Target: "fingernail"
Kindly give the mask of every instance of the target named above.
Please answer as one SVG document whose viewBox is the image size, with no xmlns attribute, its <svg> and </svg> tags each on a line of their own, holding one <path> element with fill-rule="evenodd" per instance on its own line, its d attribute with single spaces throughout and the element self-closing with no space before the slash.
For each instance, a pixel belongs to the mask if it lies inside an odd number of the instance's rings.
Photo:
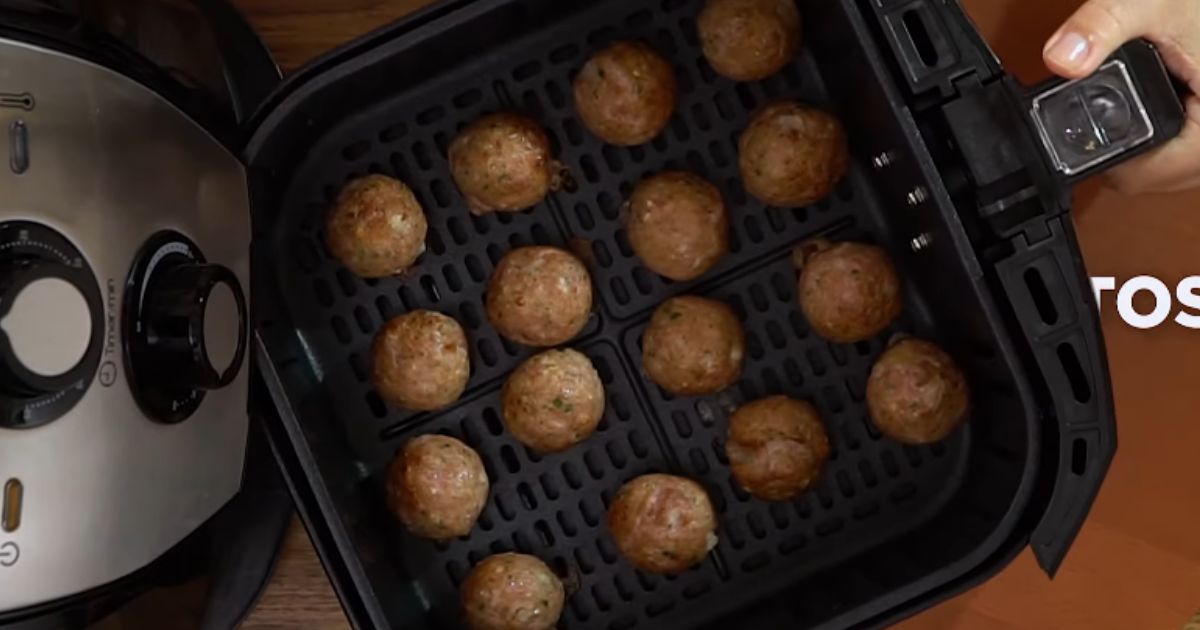
<svg viewBox="0 0 1200 630">
<path fill-rule="evenodd" d="M 1069 32 L 1058 35 L 1046 50 L 1046 55 L 1048 59 L 1065 68 L 1074 68 L 1080 66 L 1087 58 L 1091 48 L 1091 44 L 1087 38 L 1077 33 Z"/>
</svg>

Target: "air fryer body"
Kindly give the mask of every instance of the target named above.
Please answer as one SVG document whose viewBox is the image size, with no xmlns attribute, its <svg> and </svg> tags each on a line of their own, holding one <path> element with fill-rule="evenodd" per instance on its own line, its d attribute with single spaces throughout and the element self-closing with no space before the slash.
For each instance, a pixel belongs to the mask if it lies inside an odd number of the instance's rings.
<svg viewBox="0 0 1200 630">
<path fill-rule="evenodd" d="M 4 343 L 0 345 L 0 485 L 4 490 L 0 553 L 0 623 L 25 627 L 81 627 L 112 615 L 140 624 L 175 627 L 228 626 L 244 611 L 271 564 L 290 506 L 262 436 L 250 420 L 252 373 L 248 362 L 250 221 L 244 168 L 237 157 L 239 112 L 217 36 L 208 27 L 212 3 L 108 2 L 76 6 L 72 3 L 0 2 L 0 52 L 5 70 L 0 82 L 0 112 L 6 156 L 0 178 L 7 200 L 0 212 Z M 77 338 L 80 356 L 70 354 L 70 340 Z"/>
</svg>

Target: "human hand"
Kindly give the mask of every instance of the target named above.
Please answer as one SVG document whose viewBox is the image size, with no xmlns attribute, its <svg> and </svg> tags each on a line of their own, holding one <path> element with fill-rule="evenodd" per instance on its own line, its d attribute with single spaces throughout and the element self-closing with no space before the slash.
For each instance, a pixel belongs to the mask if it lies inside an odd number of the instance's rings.
<svg viewBox="0 0 1200 630">
<path fill-rule="evenodd" d="M 1196 0 L 1087 0 L 1047 42 L 1043 55 L 1050 70 L 1067 79 L 1083 78 L 1096 71 L 1103 61 L 1125 43 L 1137 37 L 1145 37 L 1157 46 L 1172 74 L 1187 84 L 1192 94 L 1186 100 L 1187 120 L 1179 137 L 1159 148 L 1119 166 L 1108 172 L 1109 185 L 1123 193 L 1169 192 L 1200 187 L 1200 96 L 1200 13 L 1200 3 Z"/>
</svg>

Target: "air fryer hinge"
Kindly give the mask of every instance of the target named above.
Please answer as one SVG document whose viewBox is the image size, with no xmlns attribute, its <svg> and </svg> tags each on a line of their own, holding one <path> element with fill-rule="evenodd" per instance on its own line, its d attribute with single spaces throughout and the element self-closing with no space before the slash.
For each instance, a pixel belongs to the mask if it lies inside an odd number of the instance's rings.
<svg viewBox="0 0 1200 630">
<path fill-rule="evenodd" d="M 996 79 L 985 83 L 975 83 L 962 91 L 958 97 L 945 103 L 941 109 L 950 137 L 977 192 L 977 205 L 982 216 L 993 216 L 1010 208 L 1021 201 L 1038 197 L 1032 170 L 1042 165 L 1030 164 L 1032 156 L 1038 156 L 1032 137 L 1021 120 L 1012 85 L 1005 79 Z"/>
</svg>

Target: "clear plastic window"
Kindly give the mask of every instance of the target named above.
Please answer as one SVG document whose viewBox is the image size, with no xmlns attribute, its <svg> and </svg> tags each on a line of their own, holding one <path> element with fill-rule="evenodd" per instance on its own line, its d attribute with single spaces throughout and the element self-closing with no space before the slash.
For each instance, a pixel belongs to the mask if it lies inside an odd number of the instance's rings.
<svg viewBox="0 0 1200 630">
<path fill-rule="evenodd" d="M 1155 132 L 1143 102 L 1132 81 L 1125 63 L 1117 59 L 1107 63 L 1091 77 L 1061 85 L 1035 98 L 1033 102 L 1032 114 L 1042 139 L 1058 170 L 1070 175 L 1084 171 L 1115 157 L 1127 150 L 1151 139 Z"/>
</svg>

